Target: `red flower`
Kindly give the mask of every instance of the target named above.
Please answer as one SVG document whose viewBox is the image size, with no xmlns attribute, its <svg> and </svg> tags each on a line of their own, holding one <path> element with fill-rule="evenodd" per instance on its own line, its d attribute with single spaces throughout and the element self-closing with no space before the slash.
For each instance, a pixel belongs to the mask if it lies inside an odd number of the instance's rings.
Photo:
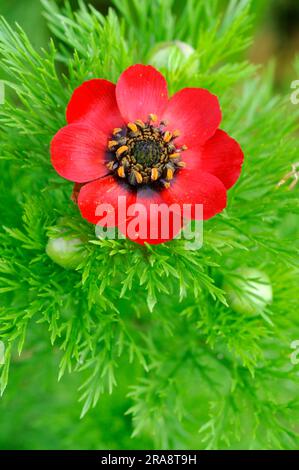
<svg viewBox="0 0 299 470">
<path fill-rule="evenodd" d="M 118 204 L 120 196 L 126 197 L 127 206 L 141 203 L 146 210 L 153 204 L 175 205 L 172 216 L 177 222 L 166 237 L 157 226 L 164 219 L 160 213 L 156 221 L 158 235 L 152 236 L 150 230 L 155 211 L 143 213 L 139 219 L 148 229 L 147 235 L 143 240 L 137 230 L 126 234 L 130 238 L 140 243 L 159 243 L 173 238 L 183 224 L 181 210 L 184 204 L 189 204 L 191 209 L 189 217 L 193 219 L 202 217 L 196 212 L 196 205 L 203 204 L 203 219 L 208 219 L 225 209 L 227 200 L 226 191 L 238 180 L 244 155 L 237 142 L 220 129 L 221 113 L 218 99 L 207 90 L 198 88 L 185 88 L 168 98 L 167 85 L 163 76 L 151 66 L 133 65 L 123 72 L 116 85 L 103 79 L 95 79 L 85 82 L 75 90 L 68 106 L 66 115 L 68 124 L 56 134 L 51 143 L 51 158 L 53 166 L 61 176 L 76 183 L 77 203 L 83 217 L 92 223 L 109 226 L 117 225 L 125 233 L 134 219 L 134 212 L 126 213 L 122 221 L 106 218 L 97 209 L 101 204 L 108 207 L 106 215 L 114 208 L 116 216 L 122 216 Z"/>
</svg>

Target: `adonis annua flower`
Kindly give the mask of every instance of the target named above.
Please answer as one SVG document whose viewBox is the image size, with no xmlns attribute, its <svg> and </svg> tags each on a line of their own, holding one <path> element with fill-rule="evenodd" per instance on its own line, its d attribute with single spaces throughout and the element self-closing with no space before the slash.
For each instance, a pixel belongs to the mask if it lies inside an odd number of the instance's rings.
<svg viewBox="0 0 299 470">
<path fill-rule="evenodd" d="M 227 203 L 227 191 L 238 180 L 243 160 L 243 153 L 238 143 L 219 128 L 221 120 L 221 111 L 217 97 L 202 88 L 184 88 L 169 98 L 165 79 L 154 67 L 137 64 L 130 67 L 122 73 L 116 85 L 104 79 L 93 79 L 85 82 L 75 90 L 67 108 L 66 116 L 68 125 L 58 131 L 51 143 L 51 161 L 58 174 L 75 183 L 75 199 L 83 218 L 94 224 L 117 227 L 131 239 L 140 243 L 159 243 L 172 239 L 184 224 L 184 207 L 188 205 L 187 219 L 209 219 L 223 210 Z M 121 214 L 119 200 L 126 201 L 126 207 L 143 207 L 145 212 L 139 211 L 138 225 L 145 223 L 146 235 L 141 237 L 137 227 L 128 233 L 128 227 L 134 218 L 134 211 Z M 168 234 L 162 233 L 160 226 L 164 215 L 158 209 L 160 204 L 174 209 L 169 220 L 176 219 L 176 224 L 172 224 Z M 153 223 L 155 227 L 155 236 L 151 235 Z M 204 211 L 195 210 L 200 205 Z"/>
</svg>

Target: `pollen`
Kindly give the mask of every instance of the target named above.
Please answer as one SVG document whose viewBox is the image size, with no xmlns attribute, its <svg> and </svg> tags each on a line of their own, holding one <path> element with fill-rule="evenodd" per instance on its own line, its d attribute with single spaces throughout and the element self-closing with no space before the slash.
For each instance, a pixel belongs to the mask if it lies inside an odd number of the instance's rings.
<svg viewBox="0 0 299 470">
<path fill-rule="evenodd" d="M 110 150 L 114 147 L 118 145 L 118 141 L 114 140 L 112 140 L 108 142 L 108 149 Z"/>
<path fill-rule="evenodd" d="M 172 136 L 171 132 L 167 131 L 166 131 L 164 135 L 163 139 L 165 142 L 169 142 L 171 140 Z"/>
<path fill-rule="evenodd" d="M 117 157 L 121 156 L 122 154 L 128 150 L 128 146 L 124 145 L 123 145 L 117 149 L 116 153 Z"/>
<path fill-rule="evenodd" d="M 125 176 L 125 171 L 123 166 L 120 166 L 117 170 L 118 176 L 122 178 L 125 178 L 126 174 Z"/>
<path fill-rule="evenodd" d="M 173 179 L 173 170 L 169 168 L 168 167 L 166 175 L 166 179 L 169 181 Z"/>
<path fill-rule="evenodd" d="M 112 134 L 115 135 L 119 134 L 122 130 L 122 128 L 114 128 Z"/>
<path fill-rule="evenodd" d="M 152 181 L 156 181 L 158 179 L 159 175 L 158 169 L 156 168 L 152 168 L 151 173 L 151 177 Z"/>
<path fill-rule="evenodd" d="M 134 170 L 134 175 L 138 184 L 141 184 L 143 180 L 143 178 L 141 174 L 142 173 L 137 172 L 139 171 Z"/>
<path fill-rule="evenodd" d="M 136 124 L 132 122 L 129 122 L 127 125 L 128 128 L 134 133 L 138 132 L 138 128 Z"/>
<path fill-rule="evenodd" d="M 149 114 L 149 120 L 153 122 L 156 122 L 157 120 L 158 119 L 156 114 Z"/>
</svg>

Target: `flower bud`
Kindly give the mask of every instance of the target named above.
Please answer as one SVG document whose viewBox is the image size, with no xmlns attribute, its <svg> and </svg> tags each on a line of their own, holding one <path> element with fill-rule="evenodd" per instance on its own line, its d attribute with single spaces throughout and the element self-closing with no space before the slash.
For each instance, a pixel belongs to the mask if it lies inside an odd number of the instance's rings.
<svg viewBox="0 0 299 470">
<path fill-rule="evenodd" d="M 171 65 L 170 60 L 175 57 L 179 59 L 180 65 L 184 65 L 188 60 L 191 55 L 195 53 L 195 49 L 187 43 L 181 41 L 175 40 L 158 44 L 153 50 L 149 58 L 148 63 L 157 68 L 167 68 Z M 190 73 L 196 73 L 198 68 L 199 62 L 196 56 L 189 66 Z"/>
</svg>

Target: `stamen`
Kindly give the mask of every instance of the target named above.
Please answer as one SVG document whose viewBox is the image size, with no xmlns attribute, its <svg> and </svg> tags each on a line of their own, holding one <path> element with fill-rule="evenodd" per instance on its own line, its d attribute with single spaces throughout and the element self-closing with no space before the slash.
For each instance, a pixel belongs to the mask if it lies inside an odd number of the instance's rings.
<svg viewBox="0 0 299 470">
<path fill-rule="evenodd" d="M 133 171 L 131 171 L 128 177 L 128 182 L 133 186 L 137 185 L 136 184 L 136 179 Z"/>
<path fill-rule="evenodd" d="M 173 175 L 174 173 L 172 169 L 168 168 L 167 171 L 166 175 L 166 179 L 169 181 L 173 179 Z"/>
<path fill-rule="evenodd" d="M 151 114 L 153 113 L 149 114 L 149 120 L 153 122 L 156 122 L 157 120 L 158 119 L 156 114 Z"/>
<path fill-rule="evenodd" d="M 299 180 L 299 162 L 295 162 L 297 163 L 292 164 L 292 170 L 285 175 L 277 185 L 277 187 L 279 187 L 285 184 L 289 179 L 294 178 L 288 189 L 291 190 L 293 190 L 297 184 Z"/>
<path fill-rule="evenodd" d="M 137 119 L 135 122 L 135 124 L 142 128 L 146 127 L 145 126 L 144 122 L 141 120 Z"/>
<path fill-rule="evenodd" d="M 126 168 L 129 166 L 129 162 L 127 158 L 125 157 L 123 157 L 121 161 L 122 165 Z"/>
<path fill-rule="evenodd" d="M 122 146 L 121 147 L 117 149 L 116 154 L 118 157 L 128 150 L 128 146 L 124 145 Z"/>
<path fill-rule="evenodd" d="M 126 174 L 125 176 L 125 170 L 123 166 L 120 166 L 117 171 L 119 177 L 124 178 L 125 178 Z"/>
<path fill-rule="evenodd" d="M 167 143 L 171 140 L 172 136 L 171 132 L 167 131 L 166 131 L 164 135 L 163 140 Z"/>
<path fill-rule="evenodd" d="M 115 162 L 113 161 L 111 161 L 107 163 L 106 166 L 111 172 L 114 168 Z"/>
<path fill-rule="evenodd" d="M 159 184 L 166 188 L 170 188 L 170 183 L 179 171 L 187 165 L 181 160 L 182 152 L 187 149 L 187 145 L 176 146 L 175 140 L 181 133 L 177 130 L 171 131 L 164 127 L 168 122 L 162 121 L 157 125 L 152 124 L 158 119 L 156 114 L 149 114 L 147 122 L 145 122 L 140 119 L 130 122 L 123 128 L 114 128 L 113 135 L 107 146 L 107 150 L 114 153 L 114 159 L 106 163 L 108 170 L 113 172 L 120 178 L 126 179 L 129 184 L 133 186 L 149 184 Z"/>
<path fill-rule="evenodd" d="M 134 133 L 138 132 L 138 129 L 136 124 L 132 122 L 129 122 L 127 125 L 128 128 Z"/>
<path fill-rule="evenodd" d="M 141 184 L 143 180 L 143 177 L 142 176 L 138 171 L 134 170 L 133 169 L 134 175 L 138 184 Z"/>
<path fill-rule="evenodd" d="M 121 132 L 122 130 L 122 128 L 114 128 L 113 133 L 113 135 L 115 135 Z"/>
<path fill-rule="evenodd" d="M 110 150 L 114 147 L 118 145 L 118 142 L 114 140 L 112 140 L 108 142 L 108 149 Z"/>
<path fill-rule="evenodd" d="M 179 158 L 180 157 L 180 153 L 176 152 L 174 154 L 173 152 L 170 156 L 169 154 L 169 158 L 174 159 Z"/>
</svg>

